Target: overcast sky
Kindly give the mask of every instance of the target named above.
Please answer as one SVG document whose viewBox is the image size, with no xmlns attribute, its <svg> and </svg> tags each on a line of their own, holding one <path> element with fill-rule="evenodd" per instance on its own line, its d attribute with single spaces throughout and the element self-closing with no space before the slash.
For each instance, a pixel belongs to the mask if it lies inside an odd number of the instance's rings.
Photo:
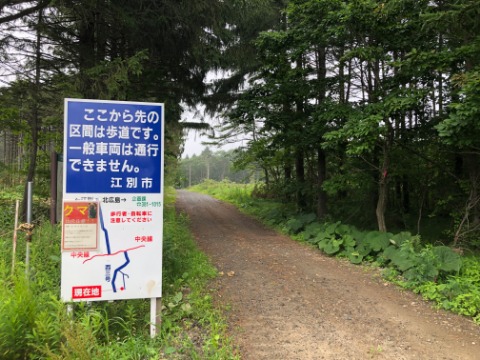
<svg viewBox="0 0 480 360">
<path fill-rule="evenodd" d="M 190 130 L 186 139 L 183 153 L 182 158 L 190 157 L 194 155 L 199 155 L 207 147 L 209 147 L 211 151 L 215 152 L 223 150 L 225 151 L 237 148 L 246 145 L 246 140 L 236 140 L 235 142 L 229 143 L 220 147 L 213 145 L 205 145 L 201 142 L 211 142 L 212 140 L 208 136 L 204 134 L 204 131 L 198 131 Z M 209 119 L 208 122 L 215 125 L 213 120 Z"/>
<path fill-rule="evenodd" d="M 212 141 L 205 135 L 200 135 L 204 132 L 190 130 L 185 143 L 185 148 L 181 158 L 184 158 L 188 156 L 198 155 L 208 146 L 201 143 Z M 220 121 L 205 114 L 204 107 L 200 103 L 197 108 L 189 110 L 185 108 L 185 111 L 182 116 L 182 121 L 189 122 L 206 122 L 215 127 L 220 125 Z M 235 143 L 225 145 L 220 148 L 216 146 L 208 145 L 209 148 L 213 151 L 228 150 L 242 146 L 242 140 Z M 220 78 L 226 74 L 220 71 L 216 72 L 210 71 L 206 77 L 206 82 L 210 83 Z"/>
<path fill-rule="evenodd" d="M 192 131 L 190 130 L 186 140 L 185 145 L 184 151 L 182 155 L 182 158 L 190 157 L 194 155 L 198 155 L 202 152 L 205 147 L 205 146 L 201 144 L 201 142 L 207 140 L 205 136 L 201 136 L 199 132 Z M 213 147 L 212 150 L 214 150 Z"/>
<path fill-rule="evenodd" d="M 237 141 L 239 142 L 224 145 L 221 147 L 210 145 L 203 145 L 202 142 L 207 142 L 212 141 L 205 135 L 202 136 L 200 131 L 196 131 L 190 130 L 186 140 L 185 145 L 184 151 L 182 155 L 182 158 L 190 157 L 194 155 L 199 155 L 207 146 L 214 152 L 222 150 L 230 150 L 242 146 L 242 141 Z"/>
</svg>

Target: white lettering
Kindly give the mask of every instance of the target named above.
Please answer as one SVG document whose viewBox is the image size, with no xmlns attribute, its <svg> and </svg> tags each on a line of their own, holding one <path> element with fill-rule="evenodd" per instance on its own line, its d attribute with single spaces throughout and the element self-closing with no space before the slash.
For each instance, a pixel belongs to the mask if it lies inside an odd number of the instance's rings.
<svg viewBox="0 0 480 360">
<path fill-rule="evenodd" d="M 135 148 L 134 150 L 135 156 L 146 156 L 146 144 L 135 144 Z"/>
<path fill-rule="evenodd" d="M 79 159 L 69 159 L 69 160 L 71 164 L 71 169 L 76 172 L 79 172 L 80 170 L 81 169 L 77 166 L 81 165 L 81 160 Z"/>
<path fill-rule="evenodd" d="M 71 124 L 69 127 L 69 136 L 72 137 L 82 137 L 81 130 L 81 125 L 75 124 Z"/>
<path fill-rule="evenodd" d="M 95 109 L 89 109 L 85 108 L 84 111 L 85 109 L 84 120 L 87 121 L 93 121 L 95 120 L 93 116 L 89 116 L 93 114 L 94 110 Z"/>
<path fill-rule="evenodd" d="M 101 122 L 105 122 L 109 119 L 103 115 L 107 114 L 107 110 L 105 109 L 98 109 L 97 112 L 98 110 L 97 120 Z"/>
<path fill-rule="evenodd" d="M 160 117 L 158 113 L 154 111 L 150 112 L 149 111 L 147 118 L 148 123 L 155 124 L 159 122 Z"/>
</svg>

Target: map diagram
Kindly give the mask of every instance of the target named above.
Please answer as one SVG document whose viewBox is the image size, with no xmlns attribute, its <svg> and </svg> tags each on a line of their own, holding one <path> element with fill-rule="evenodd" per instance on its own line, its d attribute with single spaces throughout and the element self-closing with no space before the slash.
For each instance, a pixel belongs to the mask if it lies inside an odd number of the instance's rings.
<svg viewBox="0 0 480 360">
<path fill-rule="evenodd" d="M 97 254 L 83 261 L 84 264 L 97 258 L 108 258 L 108 261 L 112 261 L 105 265 L 105 281 L 110 282 L 114 293 L 126 290 L 126 280 L 130 276 L 123 270 L 129 265 L 130 261 L 129 252 L 143 248 L 145 248 L 145 245 L 141 245 L 126 249 L 119 250 L 113 253 L 111 250 L 110 239 L 108 230 L 105 225 L 101 208 L 99 216 L 101 228 L 104 234 L 107 253 L 105 254 Z M 113 276 L 111 276 L 112 267 L 111 263 L 121 263 L 113 269 Z M 120 286 L 116 285 L 119 280 Z"/>
</svg>

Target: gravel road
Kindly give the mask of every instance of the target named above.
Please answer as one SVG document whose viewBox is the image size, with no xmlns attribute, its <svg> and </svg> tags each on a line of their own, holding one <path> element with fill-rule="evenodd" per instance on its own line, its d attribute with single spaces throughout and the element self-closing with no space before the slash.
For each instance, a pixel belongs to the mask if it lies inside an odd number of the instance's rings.
<svg viewBox="0 0 480 360">
<path fill-rule="evenodd" d="M 416 295 L 384 282 L 377 271 L 325 256 L 320 251 L 294 241 L 269 229 L 231 206 L 205 195 L 184 191 L 178 191 L 177 209 L 189 215 L 192 231 L 200 249 L 207 254 L 221 274 L 211 285 L 216 303 L 226 308 L 230 333 L 238 347 L 242 359 L 252 360 L 365 359 L 480 359 L 480 327 L 465 318 L 435 309 Z"/>
</svg>

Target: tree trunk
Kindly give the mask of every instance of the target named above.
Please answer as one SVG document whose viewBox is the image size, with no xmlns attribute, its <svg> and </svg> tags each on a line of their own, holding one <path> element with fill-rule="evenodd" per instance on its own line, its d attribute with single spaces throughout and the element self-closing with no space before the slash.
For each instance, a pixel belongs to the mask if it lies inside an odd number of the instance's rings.
<svg viewBox="0 0 480 360">
<path fill-rule="evenodd" d="M 298 149 L 295 154 L 295 165 L 297 185 L 297 205 L 300 210 L 304 210 L 307 208 L 307 204 L 305 192 L 305 173 L 304 158 L 304 154 L 303 150 Z"/>
<path fill-rule="evenodd" d="M 317 187 L 318 187 L 317 210 L 317 217 L 322 220 L 327 214 L 327 194 L 323 189 L 323 185 L 326 179 L 326 155 L 324 150 L 319 147 L 317 151 L 318 155 L 318 182 Z"/>
<path fill-rule="evenodd" d="M 379 231 L 386 232 L 387 228 L 385 218 L 385 214 L 387 206 L 388 190 L 387 184 L 389 165 L 389 149 L 388 140 L 385 140 L 383 147 L 383 162 L 380 168 L 380 172 L 378 190 L 378 196 L 376 208 L 376 215 L 378 227 Z"/>
<path fill-rule="evenodd" d="M 317 165 L 318 169 L 317 184 L 317 192 L 318 190 L 316 209 L 318 219 L 323 219 L 327 214 L 327 194 L 323 189 L 323 185 L 326 178 L 326 152 L 322 149 L 320 143 L 317 148 Z M 317 76 L 320 86 L 317 97 L 319 104 L 325 103 L 326 91 L 326 75 L 327 71 L 326 66 L 326 51 L 325 47 L 321 46 L 317 49 Z M 343 70 L 344 66 L 342 61 L 340 64 L 339 75 L 340 87 L 339 91 L 340 103 L 345 101 L 344 77 Z M 323 133 L 319 141 L 321 144 Z M 340 50 L 343 54 L 343 49 Z"/>
<path fill-rule="evenodd" d="M 99 63 L 105 60 L 106 56 L 107 49 L 107 45 L 108 27 L 106 23 L 104 11 L 105 13 L 108 3 L 104 0 L 97 0 L 95 12 L 95 23 L 97 28 L 96 33 L 96 46 L 95 63 Z"/>
<path fill-rule="evenodd" d="M 80 91 L 84 97 L 93 99 L 96 98 L 96 92 L 92 86 L 92 82 L 86 71 L 95 65 L 95 11 L 86 7 L 83 17 L 80 22 L 78 40 L 79 38 L 79 67 Z"/>
<path fill-rule="evenodd" d="M 376 210 L 376 214 L 378 227 L 379 231 L 384 232 L 388 231 L 387 230 L 385 218 L 385 214 L 387 199 L 387 193 L 386 178 L 380 180 L 378 193 L 379 192 L 378 200 Z"/>
<path fill-rule="evenodd" d="M 265 165 L 263 168 L 264 171 L 265 183 L 267 189 L 269 188 L 270 182 L 268 169 Z"/>
<path fill-rule="evenodd" d="M 408 178 L 405 174 L 402 178 L 402 201 L 403 209 L 406 214 L 409 214 L 411 209 L 410 196 L 409 183 Z"/>
<path fill-rule="evenodd" d="M 477 155 L 473 153 L 465 155 L 464 162 L 469 180 L 470 184 L 470 197 L 472 205 L 470 221 L 471 226 L 474 227 L 480 223 L 480 210 L 478 205 L 479 201 L 478 200 L 480 196 L 478 187 L 480 179 L 479 159 Z"/>
<path fill-rule="evenodd" d="M 28 183 L 33 182 L 35 175 L 37 163 L 37 157 L 39 142 L 39 133 L 41 125 L 41 121 L 39 113 L 39 98 L 40 94 L 41 58 L 41 26 L 43 22 L 43 10 L 39 10 L 36 38 L 35 78 L 35 83 L 33 89 L 32 100 L 32 112 L 29 121 L 31 136 L 31 141 L 28 158 L 29 163 L 28 168 L 22 203 L 22 219 L 26 219 L 27 214 L 28 192 Z"/>
</svg>

